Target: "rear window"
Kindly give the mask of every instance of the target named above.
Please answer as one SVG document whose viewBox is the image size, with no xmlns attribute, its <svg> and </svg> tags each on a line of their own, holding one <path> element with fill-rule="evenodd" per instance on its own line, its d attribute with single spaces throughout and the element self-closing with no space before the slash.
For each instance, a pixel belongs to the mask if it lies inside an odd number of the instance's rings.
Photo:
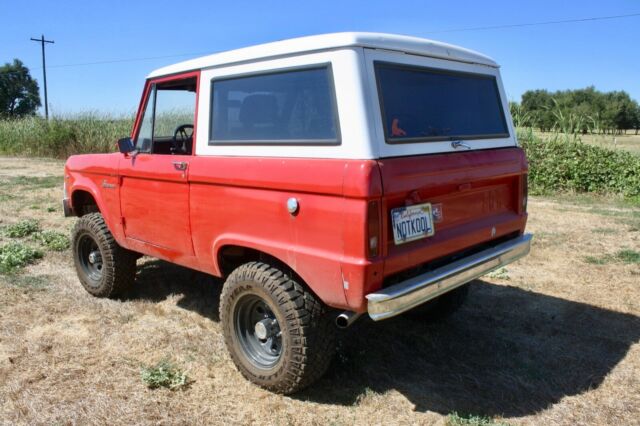
<svg viewBox="0 0 640 426">
<path fill-rule="evenodd" d="M 263 143 L 286 144 L 335 144 L 339 142 L 334 93 L 329 66 L 320 68 L 306 69 L 218 80 L 212 82 L 212 100 L 210 144 L 258 144 Z"/>
<path fill-rule="evenodd" d="M 495 76 L 441 70 L 376 62 L 375 67 L 387 143 L 427 142 L 447 140 L 503 138 L 509 136 Z"/>
</svg>

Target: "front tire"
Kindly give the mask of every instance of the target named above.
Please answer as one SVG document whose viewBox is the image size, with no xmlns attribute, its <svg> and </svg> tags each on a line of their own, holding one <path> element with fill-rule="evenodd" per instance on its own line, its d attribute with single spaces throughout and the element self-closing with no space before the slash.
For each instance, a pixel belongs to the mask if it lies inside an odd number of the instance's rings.
<svg viewBox="0 0 640 426">
<path fill-rule="evenodd" d="M 250 262 L 235 269 L 225 282 L 221 296 L 220 315 L 226 345 L 233 361 L 245 378 L 268 390 L 284 394 L 294 393 L 310 385 L 325 373 L 333 357 L 335 349 L 335 329 L 328 315 L 326 307 L 310 292 L 288 275 L 276 268 L 261 262 Z"/>
<path fill-rule="evenodd" d="M 78 220 L 72 231 L 72 248 L 77 275 L 83 286 L 89 293 L 97 297 L 107 297 L 112 298 L 120 295 L 132 286 L 135 278 L 136 268 L 136 254 L 119 246 L 113 237 L 100 213 L 91 213 L 83 216 Z"/>
</svg>

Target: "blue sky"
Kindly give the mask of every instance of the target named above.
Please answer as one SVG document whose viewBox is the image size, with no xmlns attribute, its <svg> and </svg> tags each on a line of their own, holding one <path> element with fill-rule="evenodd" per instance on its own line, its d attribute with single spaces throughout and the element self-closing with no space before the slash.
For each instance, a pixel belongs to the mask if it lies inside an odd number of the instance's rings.
<svg viewBox="0 0 640 426">
<path fill-rule="evenodd" d="M 640 12 L 640 2 L 635 0 L 583 1 L 419 1 L 405 0 L 383 1 L 243 1 L 226 2 L 199 0 L 165 1 L 38 1 L 0 0 L 0 63 L 18 58 L 25 62 L 40 83 L 42 77 L 40 45 L 28 39 L 43 34 L 56 43 L 47 47 L 47 71 L 50 111 L 57 115 L 91 110 L 112 113 L 129 113 L 137 107 L 145 76 L 155 68 L 208 53 L 299 36 L 340 31 L 372 31 L 397 33 L 425 37 L 460 45 L 489 55 L 501 64 L 505 87 L 510 100 L 518 100 L 525 90 L 540 88 L 551 90 L 577 88 L 593 85 L 601 91 L 626 90 L 635 100 L 640 100 L 640 56 L 637 51 L 640 40 L 640 17 L 588 22 L 488 30 L 448 32 L 442 30 L 626 14 Z M 73 65 L 104 61 L 138 59 L 151 57 L 164 58 L 88 65 Z"/>
</svg>

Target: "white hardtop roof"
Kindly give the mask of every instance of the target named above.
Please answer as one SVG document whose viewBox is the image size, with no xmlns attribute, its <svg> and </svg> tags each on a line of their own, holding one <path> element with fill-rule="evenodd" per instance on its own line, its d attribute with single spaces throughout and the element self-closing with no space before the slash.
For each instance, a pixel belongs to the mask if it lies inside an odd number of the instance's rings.
<svg viewBox="0 0 640 426">
<path fill-rule="evenodd" d="M 431 40 L 415 37 L 381 33 L 349 32 L 344 32 L 302 37 L 269 43 L 218 53 L 189 60 L 158 69 L 149 74 L 148 78 L 156 77 L 219 66 L 235 64 L 250 61 L 294 54 L 300 54 L 349 47 L 361 47 L 390 50 L 419 55 L 498 67 L 497 63 L 489 57 L 468 49 Z"/>
</svg>

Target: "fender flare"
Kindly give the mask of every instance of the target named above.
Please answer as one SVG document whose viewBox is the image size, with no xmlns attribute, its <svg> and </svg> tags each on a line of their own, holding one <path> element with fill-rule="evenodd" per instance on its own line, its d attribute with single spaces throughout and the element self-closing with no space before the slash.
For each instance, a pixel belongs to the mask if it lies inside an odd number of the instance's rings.
<svg viewBox="0 0 640 426">
<path fill-rule="evenodd" d="M 79 190 L 90 194 L 96 203 L 99 211 L 103 216 L 106 225 L 118 243 L 122 245 L 121 237 L 113 226 L 113 219 L 107 212 L 104 205 L 104 202 L 100 196 L 95 184 L 91 180 L 81 177 L 82 181 L 88 180 L 90 183 L 88 184 L 84 182 L 77 184 L 75 181 L 71 189 L 69 195 L 71 202 L 71 207 L 75 210 L 75 206 L 73 206 L 73 200 L 74 196 Z"/>
<path fill-rule="evenodd" d="M 275 259 L 292 270 L 314 294 L 327 304 L 334 307 L 348 307 L 343 289 L 342 272 L 338 262 L 334 260 L 327 262 L 338 267 L 333 272 L 325 268 L 324 273 L 319 275 L 310 266 L 308 258 L 298 259 L 298 252 L 288 242 L 281 242 L 275 243 L 271 240 L 264 240 L 249 234 L 227 233 L 219 235 L 212 243 L 213 268 L 214 274 L 218 276 L 223 276 L 219 261 L 221 252 L 224 247 L 233 246 L 245 248 L 263 253 Z"/>
</svg>

